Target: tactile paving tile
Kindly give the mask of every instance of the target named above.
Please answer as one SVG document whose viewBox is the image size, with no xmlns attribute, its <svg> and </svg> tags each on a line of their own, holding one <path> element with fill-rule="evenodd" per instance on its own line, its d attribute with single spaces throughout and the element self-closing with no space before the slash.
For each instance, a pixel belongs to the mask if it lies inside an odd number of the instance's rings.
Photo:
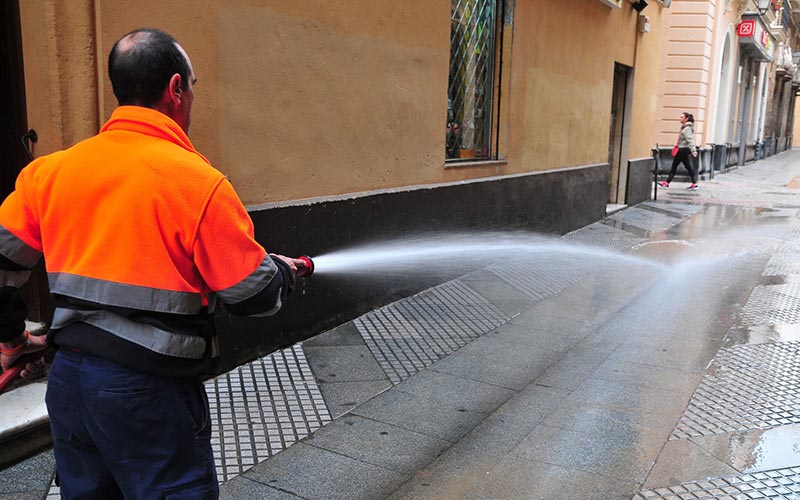
<svg viewBox="0 0 800 500">
<path fill-rule="evenodd" d="M 206 382 L 214 428 L 212 439 L 218 475 L 221 482 L 226 481 L 300 440 L 332 420 L 299 343 L 291 347 L 271 354 Z"/>
<path fill-rule="evenodd" d="M 720 350 L 715 360 L 718 366 L 715 373 L 704 378 L 694 393 L 686 411 L 671 436 L 670 440 L 740 431 L 766 429 L 782 425 L 800 423 L 800 341 L 762 344 L 742 345 Z"/>
<path fill-rule="evenodd" d="M 488 270 L 532 298 L 540 300 L 554 295 L 569 286 L 579 281 L 593 266 L 589 259 L 572 256 L 568 258 L 557 257 L 545 257 L 516 259 L 511 262 L 506 262 L 489 266 Z"/>
<path fill-rule="evenodd" d="M 786 276 L 796 274 L 800 274 L 800 247 L 795 244 L 783 246 L 773 254 L 767 264 L 763 276 Z"/>
<path fill-rule="evenodd" d="M 775 325 L 791 325 L 800 323 L 800 284 L 789 284 L 761 286 L 755 287 L 743 309 L 742 316 L 744 323 L 753 326 L 766 324 Z"/>
<path fill-rule="evenodd" d="M 628 251 L 633 247 L 642 243 L 648 240 L 623 230 L 598 222 L 567 234 L 561 238 L 563 241 L 599 247 L 610 250 L 621 251 Z"/>
<path fill-rule="evenodd" d="M 788 239 L 795 242 L 800 241 L 800 224 L 795 223 L 789 231 L 788 230 L 787 237 Z"/>
<path fill-rule="evenodd" d="M 689 482 L 674 486 L 640 491 L 632 500 L 705 500 L 709 499 L 728 500 L 773 499 L 790 500 L 800 500 L 800 467 L 794 467 L 742 475 L 729 478 L 708 479 L 703 481 Z"/>
<path fill-rule="evenodd" d="M 684 218 L 680 217 L 674 217 L 658 212 L 638 207 L 631 207 L 620 211 L 608 217 L 609 219 L 640 228 L 649 232 L 665 231 L 677 224 Z"/>
<path fill-rule="evenodd" d="M 679 214 L 683 218 L 687 218 L 703 210 L 704 206 L 700 204 L 674 203 L 661 202 L 657 201 L 648 201 L 642 203 L 640 206 L 655 208 Z"/>
<path fill-rule="evenodd" d="M 356 319 L 354 323 L 368 347 L 394 385 L 508 321 L 509 317 L 465 284 L 455 280 L 370 312 Z"/>
<path fill-rule="evenodd" d="M 212 423 L 212 442 L 218 479 L 222 484 L 312 433 L 330 421 L 331 417 L 299 343 L 289 348 L 275 352 L 208 381 L 204 384 L 208 394 Z M 54 484 L 48 493 L 48 500 L 60 498 L 59 490 Z"/>
</svg>

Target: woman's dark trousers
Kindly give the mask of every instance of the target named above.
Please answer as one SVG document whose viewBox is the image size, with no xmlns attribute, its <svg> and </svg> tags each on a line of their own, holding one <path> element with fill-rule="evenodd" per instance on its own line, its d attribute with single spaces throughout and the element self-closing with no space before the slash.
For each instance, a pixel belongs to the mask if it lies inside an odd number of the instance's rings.
<svg viewBox="0 0 800 500">
<path fill-rule="evenodd" d="M 698 172 L 694 162 L 695 158 L 692 156 L 690 148 L 680 148 L 676 156 L 674 157 L 670 173 L 666 182 L 671 183 L 676 174 L 679 163 L 682 163 L 689 173 L 691 178 L 691 182 L 695 185 L 698 181 Z"/>
</svg>

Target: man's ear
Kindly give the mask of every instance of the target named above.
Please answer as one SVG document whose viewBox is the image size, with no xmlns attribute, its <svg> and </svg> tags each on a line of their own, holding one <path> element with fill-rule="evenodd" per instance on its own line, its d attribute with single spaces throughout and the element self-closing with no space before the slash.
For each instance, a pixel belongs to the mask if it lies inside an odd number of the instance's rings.
<svg viewBox="0 0 800 500">
<path fill-rule="evenodd" d="M 180 75 L 176 73 L 171 77 L 168 85 L 168 89 L 169 99 L 174 102 L 175 105 L 180 104 L 183 96 L 182 85 L 182 80 Z"/>
</svg>

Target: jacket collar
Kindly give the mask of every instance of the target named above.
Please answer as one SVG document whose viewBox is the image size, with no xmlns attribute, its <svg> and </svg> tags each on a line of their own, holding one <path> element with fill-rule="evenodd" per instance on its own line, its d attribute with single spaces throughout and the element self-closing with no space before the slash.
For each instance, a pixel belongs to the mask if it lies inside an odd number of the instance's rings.
<svg viewBox="0 0 800 500">
<path fill-rule="evenodd" d="M 205 162 L 209 163 L 207 159 L 196 150 L 186 134 L 175 121 L 159 111 L 149 108 L 137 106 L 119 106 L 113 112 L 110 118 L 101 128 L 100 132 L 119 130 L 131 131 L 166 140 L 200 156 Z"/>
</svg>

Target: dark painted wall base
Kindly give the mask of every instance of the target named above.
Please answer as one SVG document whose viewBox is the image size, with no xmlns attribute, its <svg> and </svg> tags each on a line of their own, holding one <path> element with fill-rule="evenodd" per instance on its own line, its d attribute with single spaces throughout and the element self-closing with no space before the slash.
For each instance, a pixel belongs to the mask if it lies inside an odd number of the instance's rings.
<svg viewBox="0 0 800 500">
<path fill-rule="evenodd" d="M 551 171 L 373 193 L 260 208 L 251 211 L 257 238 L 271 252 L 294 256 L 302 254 L 313 256 L 365 243 L 435 232 L 521 230 L 540 233 L 562 234 L 596 221 L 604 216 L 609 190 L 609 165 L 602 164 Z M 321 274 L 298 282 L 298 288 L 277 315 L 269 318 L 241 318 L 222 313 L 217 317 L 216 326 L 221 335 L 222 372 L 355 318 L 373 309 L 469 272 L 473 269 L 464 268 L 455 270 L 456 275 L 433 274 L 388 280 L 381 276 L 339 276 L 335 278 Z"/>
<path fill-rule="evenodd" d="M 628 167 L 627 186 L 625 204 L 631 206 L 647 200 L 652 199 L 653 176 L 655 160 L 654 158 L 645 158 L 628 161 Z"/>
</svg>

